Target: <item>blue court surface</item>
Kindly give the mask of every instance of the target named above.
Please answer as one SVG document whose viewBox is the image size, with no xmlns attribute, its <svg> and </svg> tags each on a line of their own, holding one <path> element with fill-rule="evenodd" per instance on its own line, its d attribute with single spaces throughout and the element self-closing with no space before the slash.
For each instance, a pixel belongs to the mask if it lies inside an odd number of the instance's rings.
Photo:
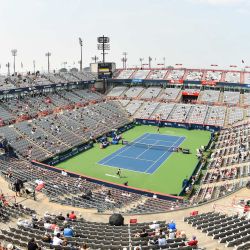
<svg viewBox="0 0 250 250">
<path fill-rule="evenodd" d="M 185 137 L 174 136 L 158 134 L 146 133 L 140 137 L 133 141 L 133 143 L 126 145 L 107 157 L 98 162 L 98 164 L 113 167 L 119 168 L 150 174 L 154 173 L 163 162 L 168 159 L 173 152 L 171 151 L 175 148 L 179 147 L 185 139 Z"/>
</svg>

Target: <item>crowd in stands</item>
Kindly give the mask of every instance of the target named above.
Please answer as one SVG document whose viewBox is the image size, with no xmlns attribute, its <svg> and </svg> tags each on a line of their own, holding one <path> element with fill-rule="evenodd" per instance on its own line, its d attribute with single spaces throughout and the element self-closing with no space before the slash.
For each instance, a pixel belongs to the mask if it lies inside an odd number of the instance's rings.
<svg viewBox="0 0 250 250">
<path fill-rule="evenodd" d="M 84 71 L 80 72 L 75 71 L 71 72 L 51 73 L 46 73 L 40 74 L 42 73 L 37 72 L 34 74 L 29 73 L 25 75 L 16 75 L 6 76 L 0 75 L 0 90 L 6 90 L 18 88 L 23 88 L 37 86 L 45 85 L 58 84 L 72 82 L 86 81 L 95 80 L 96 76 L 90 72 Z"/>
<path fill-rule="evenodd" d="M 208 200 L 221 197 L 243 186 L 247 183 L 247 178 L 250 174 L 250 169 L 249 164 L 250 158 L 249 149 L 249 145 L 250 124 L 245 124 L 225 129 L 221 131 L 217 141 L 215 142 L 214 149 L 209 160 L 208 165 L 208 170 L 204 176 L 202 180 L 202 184 L 195 197 L 196 202 Z"/>
<path fill-rule="evenodd" d="M 169 248 L 176 249 L 196 249 L 198 245 L 198 241 L 195 236 L 188 238 L 185 232 L 179 228 L 173 220 L 169 221 L 154 221 L 150 223 L 133 223 L 128 225 L 114 226 L 104 223 L 89 222 L 84 220 L 80 214 L 76 215 L 74 211 L 66 214 L 61 213 L 53 214 L 46 211 L 42 217 L 38 217 L 34 212 L 28 219 L 22 218 L 18 218 L 15 227 L 13 226 L 8 229 L 1 229 L 0 239 L 6 242 L 6 249 L 23 249 L 24 247 L 29 250 L 42 249 L 127 249 L 150 249 L 156 247 L 163 249 Z M 5 246 L 1 245 L 2 249 Z"/>
<path fill-rule="evenodd" d="M 175 69 L 171 68 L 167 69 L 145 69 L 128 69 L 118 70 L 116 75 L 114 73 L 115 79 L 136 79 L 145 80 L 143 79 L 150 80 L 160 80 L 179 81 L 177 80 L 192 81 L 194 82 L 198 81 L 200 82 L 204 80 L 210 82 L 219 82 L 238 83 L 242 83 L 249 84 L 249 72 L 231 71 L 216 70 L 202 69 Z"/>
</svg>

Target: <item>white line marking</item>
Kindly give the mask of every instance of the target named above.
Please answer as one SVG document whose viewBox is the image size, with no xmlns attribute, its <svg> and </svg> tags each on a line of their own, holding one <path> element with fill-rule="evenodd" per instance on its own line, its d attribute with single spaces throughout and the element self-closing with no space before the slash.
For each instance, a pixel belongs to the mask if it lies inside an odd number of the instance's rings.
<svg viewBox="0 0 250 250">
<path fill-rule="evenodd" d="M 112 154 L 108 156 L 105 158 L 109 158 L 110 159 L 108 159 L 102 163 L 105 164 L 106 164 L 117 156 L 121 156 L 119 155 L 121 154 L 128 150 L 129 149 L 131 149 L 131 145 L 125 145 L 125 146 L 119 149 L 115 152 L 113 154 L 114 154 L 113 157 L 112 156 L 111 158 L 108 157 L 112 155 Z M 142 135 L 142 136 L 138 138 L 131 142 L 133 142 L 140 141 L 144 139 L 145 135 L 147 136 L 149 135 L 146 134 Z"/>
<path fill-rule="evenodd" d="M 107 176 L 113 177 L 114 178 L 118 178 L 119 180 L 119 177 L 114 175 L 108 174 L 104 174 Z"/>
<path fill-rule="evenodd" d="M 175 153 L 173 152 L 171 152 L 171 154 L 166 158 L 166 160 L 159 165 L 154 172 L 153 172 L 149 174 L 153 174 L 160 166 L 161 165 L 169 158 L 169 156 L 171 156 L 172 153 Z M 167 151 L 159 157 L 156 161 L 156 163 L 167 153 L 170 151 Z M 184 138 L 183 137 L 179 137 L 178 140 L 170 147 L 174 147 L 180 139 Z M 146 172 L 150 170 L 150 169 L 155 163 L 151 165 L 146 169 Z"/>
</svg>

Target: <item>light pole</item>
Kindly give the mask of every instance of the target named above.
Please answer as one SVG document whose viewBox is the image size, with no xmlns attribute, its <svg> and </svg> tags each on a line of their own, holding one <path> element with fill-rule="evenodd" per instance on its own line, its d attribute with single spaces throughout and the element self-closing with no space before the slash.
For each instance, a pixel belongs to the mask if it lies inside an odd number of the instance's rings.
<svg viewBox="0 0 250 250">
<path fill-rule="evenodd" d="M 79 36 L 80 53 L 80 72 L 82 72 L 82 50 L 83 42 L 81 38 Z"/>
<path fill-rule="evenodd" d="M 45 55 L 47 58 L 48 56 L 48 74 L 50 71 L 50 59 L 49 59 L 51 55 L 50 51 L 49 53 L 48 51 Z"/>
<path fill-rule="evenodd" d="M 123 69 L 125 69 L 125 58 L 123 57 L 122 56 L 121 60 L 123 64 Z"/>
<path fill-rule="evenodd" d="M 98 43 L 97 46 L 98 50 L 101 50 L 102 51 L 102 55 L 103 57 L 102 62 L 105 63 L 105 55 L 108 53 L 105 53 L 105 51 L 110 50 L 110 39 L 109 37 L 105 37 L 104 35 L 102 36 L 97 38 Z"/>
<path fill-rule="evenodd" d="M 152 59 L 149 55 L 148 59 L 149 63 L 148 62 L 149 68 L 150 70 L 151 68 L 151 63 Z"/>
<path fill-rule="evenodd" d="M 14 65 L 13 63 L 14 71 L 14 76 L 16 72 L 15 67 L 15 58 L 17 55 L 17 49 L 12 49 L 11 52 L 14 59 Z"/>
<path fill-rule="evenodd" d="M 33 65 L 34 75 L 36 71 L 36 63 L 34 59 L 33 61 Z"/>
<path fill-rule="evenodd" d="M 123 52 L 124 60 L 124 67 L 126 70 L 127 66 L 127 57 L 128 53 L 127 52 Z"/>
<path fill-rule="evenodd" d="M 99 58 L 95 55 L 96 56 L 90 58 L 94 61 L 95 64 L 97 62 Z"/>
<path fill-rule="evenodd" d="M 142 63 L 144 59 L 145 58 L 139 58 L 139 60 L 141 64 L 141 70 L 143 66 L 143 64 Z"/>
<path fill-rule="evenodd" d="M 6 66 L 8 69 L 8 77 L 10 74 L 10 64 L 9 61 L 6 65 Z"/>
<path fill-rule="evenodd" d="M 163 57 L 164 67 L 165 68 L 166 68 L 165 57 Z"/>
</svg>

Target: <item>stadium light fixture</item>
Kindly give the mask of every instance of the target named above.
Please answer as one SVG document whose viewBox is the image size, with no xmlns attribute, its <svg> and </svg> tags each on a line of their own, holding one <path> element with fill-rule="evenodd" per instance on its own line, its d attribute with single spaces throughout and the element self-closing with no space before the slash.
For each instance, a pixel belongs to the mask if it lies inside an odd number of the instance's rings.
<svg viewBox="0 0 250 250">
<path fill-rule="evenodd" d="M 102 52 L 103 59 L 102 62 L 105 63 L 105 55 L 108 54 L 104 51 L 110 50 L 110 39 L 109 37 L 105 37 L 104 35 L 102 36 L 97 38 L 97 42 L 98 42 L 97 46 L 98 50 L 101 50 Z"/>
<path fill-rule="evenodd" d="M 81 38 L 79 36 L 80 53 L 80 72 L 82 72 L 82 52 L 83 42 Z"/>
<path fill-rule="evenodd" d="M 51 54 L 52 53 L 48 52 L 44 55 L 48 58 L 48 74 L 50 71 L 50 58 Z"/>
<path fill-rule="evenodd" d="M 11 52 L 14 59 L 13 66 L 14 72 L 14 76 L 16 74 L 15 65 L 15 58 L 17 55 L 17 49 L 12 49 Z"/>
<path fill-rule="evenodd" d="M 9 61 L 6 65 L 6 66 L 8 69 L 8 77 L 10 74 L 10 64 Z"/>
<path fill-rule="evenodd" d="M 95 55 L 96 56 L 90 58 L 95 62 L 93 63 L 97 63 L 97 62 L 99 58 Z"/>
<path fill-rule="evenodd" d="M 124 60 L 124 67 L 122 68 L 126 69 L 127 67 L 127 57 L 128 53 L 127 52 L 123 52 Z"/>
<path fill-rule="evenodd" d="M 142 63 L 144 59 L 145 58 L 139 58 L 139 59 L 141 66 L 141 70 L 143 67 L 143 63 Z"/>
<path fill-rule="evenodd" d="M 149 55 L 148 60 L 148 64 L 150 70 L 151 68 L 152 56 L 151 58 Z"/>
<path fill-rule="evenodd" d="M 36 72 L 36 63 L 34 59 L 33 61 L 33 65 L 34 75 Z"/>
</svg>

